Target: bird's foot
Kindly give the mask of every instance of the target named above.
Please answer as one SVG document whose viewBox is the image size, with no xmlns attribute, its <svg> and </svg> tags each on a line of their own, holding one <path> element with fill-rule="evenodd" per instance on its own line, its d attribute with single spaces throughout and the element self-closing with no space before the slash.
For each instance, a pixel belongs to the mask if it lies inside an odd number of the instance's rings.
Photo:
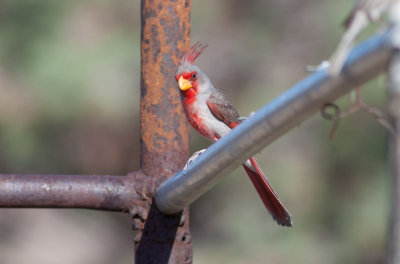
<svg viewBox="0 0 400 264">
<path fill-rule="evenodd" d="M 254 111 L 250 113 L 248 117 L 242 117 L 242 116 L 238 118 L 239 122 L 240 123 L 244 121 L 256 113 Z"/>
<path fill-rule="evenodd" d="M 326 60 L 325 60 L 320 63 L 321 64 L 314 66 L 316 65 L 312 65 L 306 66 L 306 71 L 309 72 L 314 72 L 326 69 L 327 68 L 330 66 L 330 62 Z"/>
<path fill-rule="evenodd" d="M 188 160 L 184 168 L 183 169 L 184 173 L 185 172 L 193 161 L 199 157 L 202 153 L 206 151 L 206 149 L 202 149 L 202 150 L 197 151 L 192 154 L 192 155 Z"/>
</svg>

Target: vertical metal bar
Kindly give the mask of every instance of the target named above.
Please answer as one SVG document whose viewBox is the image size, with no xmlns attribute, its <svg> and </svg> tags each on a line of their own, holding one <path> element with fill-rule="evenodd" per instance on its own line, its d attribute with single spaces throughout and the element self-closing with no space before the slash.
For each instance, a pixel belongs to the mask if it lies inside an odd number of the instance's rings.
<svg viewBox="0 0 400 264">
<path fill-rule="evenodd" d="M 394 2 L 389 12 L 389 18 L 391 23 L 391 27 L 393 32 L 391 38 L 392 45 L 396 48 L 392 54 L 388 70 L 388 110 L 394 130 L 392 137 L 389 140 L 389 158 L 392 180 L 391 187 L 392 191 L 391 196 L 391 200 L 390 223 L 388 235 L 388 247 L 386 259 L 386 264 L 396 264 L 400 262 L 400 49 L 400 1 Z"/>
<path fill-rule="evenodd" d="M 400 51 L 395 51 L 392 57 L 389 72 L 389 85 L 388 89 L 389 101 L 389 112 L 393 125 L 395 133 L 394 137 L 391 138 L 390 142 L 389 153 L 392 178 L 392 182 L 391 186 L 392 190 L 392 199 L 391 203 L 389 236 L 388 240 L 389 248 L 387 258 L 387 264 L 393 264 L 400 263 L 400 74 Z"/>
<path fill-rule="evenodd" d="M 188 126 L 182 110 L 179 92 L 174 77 L 176 69 L 181 57 L 190 45 L 190 38 L 189 34 L 190 26 L 189 18 L 191 2 L 187 0 L 141 0 L 141 9 L 142 28 L 141 33 L 141 147 L 141 169 L 147 175 L 152 194 L 159 184 L 178 171 L 184 166 L 189 154 Z M 171 216 L 167 216 L 158 211 L 153 202 L 148 213 L 147 219 L 137 239 L 135 247 L 136 251 L 135 258 L 137 264 L 146 263 L 192 263 L 192 245 L 189 231 L 188 210 L 179 213 Z"/>
</svg>

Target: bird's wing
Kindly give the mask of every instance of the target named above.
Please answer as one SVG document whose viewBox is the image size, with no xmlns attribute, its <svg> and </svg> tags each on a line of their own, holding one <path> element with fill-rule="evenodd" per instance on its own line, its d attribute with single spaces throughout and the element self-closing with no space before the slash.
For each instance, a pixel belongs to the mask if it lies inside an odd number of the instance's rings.
<svg viewBox="0 0 400 264">
<path fill-rule="evenodd" d="M 231 128 L 233 128 L 237 126 L 240 122 L 239 117 L 239 115 L 234 108 L 225 97 L 223 94 L 219 93 L 213 93 L 207 101 L 207 104 L 212 114 L 218 119 L 224 123 Z"/>
</svg>

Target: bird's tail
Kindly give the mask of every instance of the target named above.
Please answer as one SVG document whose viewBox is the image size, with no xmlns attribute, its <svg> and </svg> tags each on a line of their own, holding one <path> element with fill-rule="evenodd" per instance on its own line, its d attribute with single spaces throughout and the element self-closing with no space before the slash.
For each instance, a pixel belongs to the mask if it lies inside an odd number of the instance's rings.
<svg viewBox="0 0 400 264">
<path fill-rule="evenodd" d="M 248 160 L 251 162 L 246 162 L 243 166 L 260 196 L 265 206 L 272 216 L 275 221 L 280 225 L 289 227 L 292 225 L 290 215 L 289 213 L 279 200 L 275 192 L 265 176 L 261 170 L 254 157 L 252 157 Z"/>
</svg>

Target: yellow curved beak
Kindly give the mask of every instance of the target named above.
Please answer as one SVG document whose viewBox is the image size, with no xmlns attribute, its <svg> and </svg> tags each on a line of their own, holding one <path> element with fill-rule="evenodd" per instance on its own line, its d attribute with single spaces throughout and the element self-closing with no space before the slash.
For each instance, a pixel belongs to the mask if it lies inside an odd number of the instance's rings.
<svg viewBox="0 0 400 264">
<path fill-rule="evenodd" d="M 181 76 L 180 77 L 178 81 L 178 84 L 181 91 L 185 91 L 192 87 L 192 86 L 191 82 L 185 79 Z"/>
</svg>

